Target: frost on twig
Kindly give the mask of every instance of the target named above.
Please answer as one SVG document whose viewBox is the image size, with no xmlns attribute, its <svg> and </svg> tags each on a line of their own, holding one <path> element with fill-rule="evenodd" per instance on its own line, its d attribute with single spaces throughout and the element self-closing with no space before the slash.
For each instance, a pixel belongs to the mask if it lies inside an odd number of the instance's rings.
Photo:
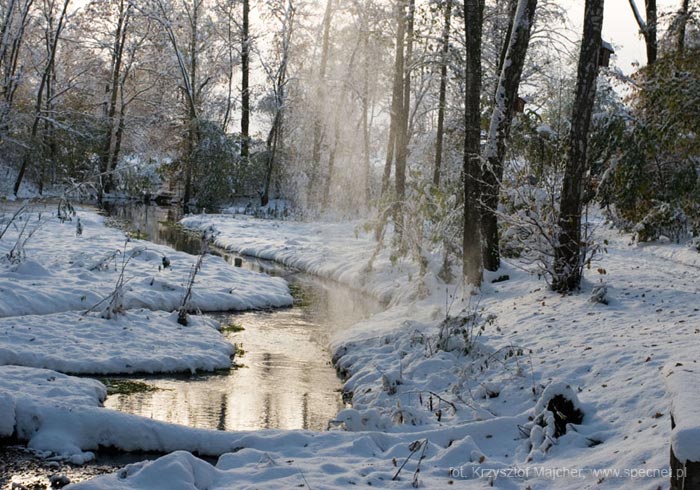
<svg viewBox="0 0 700 490">
<path fill-rule="evenodd" d="M 190 309 L 190 303 L 192 296 L 192 291 L 197 274 L 201 268 L 205 256 L 208 252 L 208 244 L 205 238 L 202 239 L 202 251 L 198 258 L 196 263 L 192 266 L 187 284 L 185 293 L 178 311 L 178 323 L 184 326 L 188 325 L 188 312 Z"/>
</svg>

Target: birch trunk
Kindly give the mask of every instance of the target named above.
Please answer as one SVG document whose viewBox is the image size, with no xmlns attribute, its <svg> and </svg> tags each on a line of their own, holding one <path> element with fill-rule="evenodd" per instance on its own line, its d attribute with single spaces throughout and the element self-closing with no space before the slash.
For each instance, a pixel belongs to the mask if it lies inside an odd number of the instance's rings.
<svg viewBox="0 0 700 490">
<path fill-rule="evenodd" d="M 483 253 L 484 269 L 495 272 L 500 266 L 499 236 L 497 212 L 507 142 L 510 133 L 516 100 L 528 49 L 537 0 L 519 0 L 513 17 L 510 37 L 505 41 L 506 49 L 498 82 L 485 152 L 486 166 L 484 173 L 482 231 L 484 242 Z"/>
</svg>

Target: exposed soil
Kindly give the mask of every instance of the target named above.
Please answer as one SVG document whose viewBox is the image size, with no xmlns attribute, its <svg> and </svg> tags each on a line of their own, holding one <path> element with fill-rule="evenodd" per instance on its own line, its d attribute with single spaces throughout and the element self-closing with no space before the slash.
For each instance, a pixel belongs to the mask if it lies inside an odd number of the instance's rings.
<svg viewBox="0 0 700 490">
<path fill-rule="evenodd" d="M 7 490 L 12 489 L 14 483 L 24 486 L 15 485 L 15 489 L 27 489 L 34 490 L 51 488 L 50 478 L 55 475 L 63 475 L 69 479 L 71 483 L 83 481 L 98 475 L 113 472 L 122 466 L 121 464 L 101 463 L 78 466 L 68 463 L 43 459 L 36 456 L 29 450 L 22 446 L 0 446 L 0 490 Z"/>
</svg>

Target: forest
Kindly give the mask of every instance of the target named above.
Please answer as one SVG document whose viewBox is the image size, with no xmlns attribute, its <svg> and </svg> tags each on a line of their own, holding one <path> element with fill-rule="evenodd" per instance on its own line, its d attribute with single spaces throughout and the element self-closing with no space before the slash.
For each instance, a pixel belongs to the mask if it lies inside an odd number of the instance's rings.
<svg viewBox="0 0 700 490">
<path fill-rule="evenodd" d="M 281 198 L 300 216 L 361 213 L 373 219 L 378 239 L 387 224 L 399 230 L 393 246 L 420 259 L 424 249 L 443 248 L 446 262 L 464 259 L 464 274 L 477 285 L 483 268 L 497 270 L 500 254 L 534 253 L 557 290 L 575 290 L 582 265 L 594 246 L 579 229 L 582 210 L 596 201 L 622 229 L 636 230 L 642 241 L 668 234 L 673 240 L 698 232 L 696 119 L 700 102 L 696 56 L 698 47 L 697 8 L 687 0 L 670 12 L 658 12 L 654 0 L 633 8 L 647 49 L 643 67 L 628 77 L 608 63 L 614 48 L 601 38 L 603 2 L 587 2 L 582 35 L 567 26 L 565 9 L 552 0 L 461 3 L 449 1 L 281 1 L 98 1 L 92 2 L 9 0 L 2 4 L 0 144 L 7 182 L 16 196 L 24 186 L 38 193 L 75 184 L 99 200 L 112 195 L 142 196 L 166 189 L 192 209 L 216 209 L 242 198 L 256 207 Z"/>
<path fill-rule="evenodd" d="M 692 0 L 0 0 L 0 457 L 0 484 L 15 484 L 24 464 L 51 472 L 47 456 L 70 468 L 92 464 L 71 477 L 79 488 L 188 489 L 229 488 L 344 488 L 351 485 L 442 488 L 466 481 L 469 488 L 581 488 L 579 477 L 607 488 L 663 488 L 700 488 L 700 417 L 697 411 L 698 295 L 700 241 L 700 1 Z M 628 68 L 620 62 L 626 47 L 607 37 L 612 8 L 630 21 L 613 29 L 635 32 L 644 56 Z M 92 481 L 87 478 L 122 467 L 113 459 L 98 469 L 104 450 L 120 453 L 154 452 L 161 459 L 142 461 Z"/>
</svg>

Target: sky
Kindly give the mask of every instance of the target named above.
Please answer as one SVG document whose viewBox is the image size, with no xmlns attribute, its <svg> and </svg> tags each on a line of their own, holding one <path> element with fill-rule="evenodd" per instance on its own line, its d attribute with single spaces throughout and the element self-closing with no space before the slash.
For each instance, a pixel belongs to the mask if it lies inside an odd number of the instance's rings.
<svg viewBox="0 0 700 490">
<path fill-rule="evenodd" d="M 629 74 L 634 70 L 632 63 L 637 62 L 644 64 L 646 60 L 644 42 L 639 33 L 639 29 L 637 25 L 628 0 L 606 0 L 605 4 L 603 38 L 614 45 L 616 49 L 616 60 L 615 65 L 621 68 L 623 72 Z M 577 26 L 577 31 L 581 31 L 584 7 L 584 0 L 558 0 L 560 4 L 567 8 L 572 25 Z M 657 0 L 659 13 L 677 10 L 680 4 L 680 0 Z M 644 0 L 635 0 L 642 14 L 644 7 Z"/>
</svg>

